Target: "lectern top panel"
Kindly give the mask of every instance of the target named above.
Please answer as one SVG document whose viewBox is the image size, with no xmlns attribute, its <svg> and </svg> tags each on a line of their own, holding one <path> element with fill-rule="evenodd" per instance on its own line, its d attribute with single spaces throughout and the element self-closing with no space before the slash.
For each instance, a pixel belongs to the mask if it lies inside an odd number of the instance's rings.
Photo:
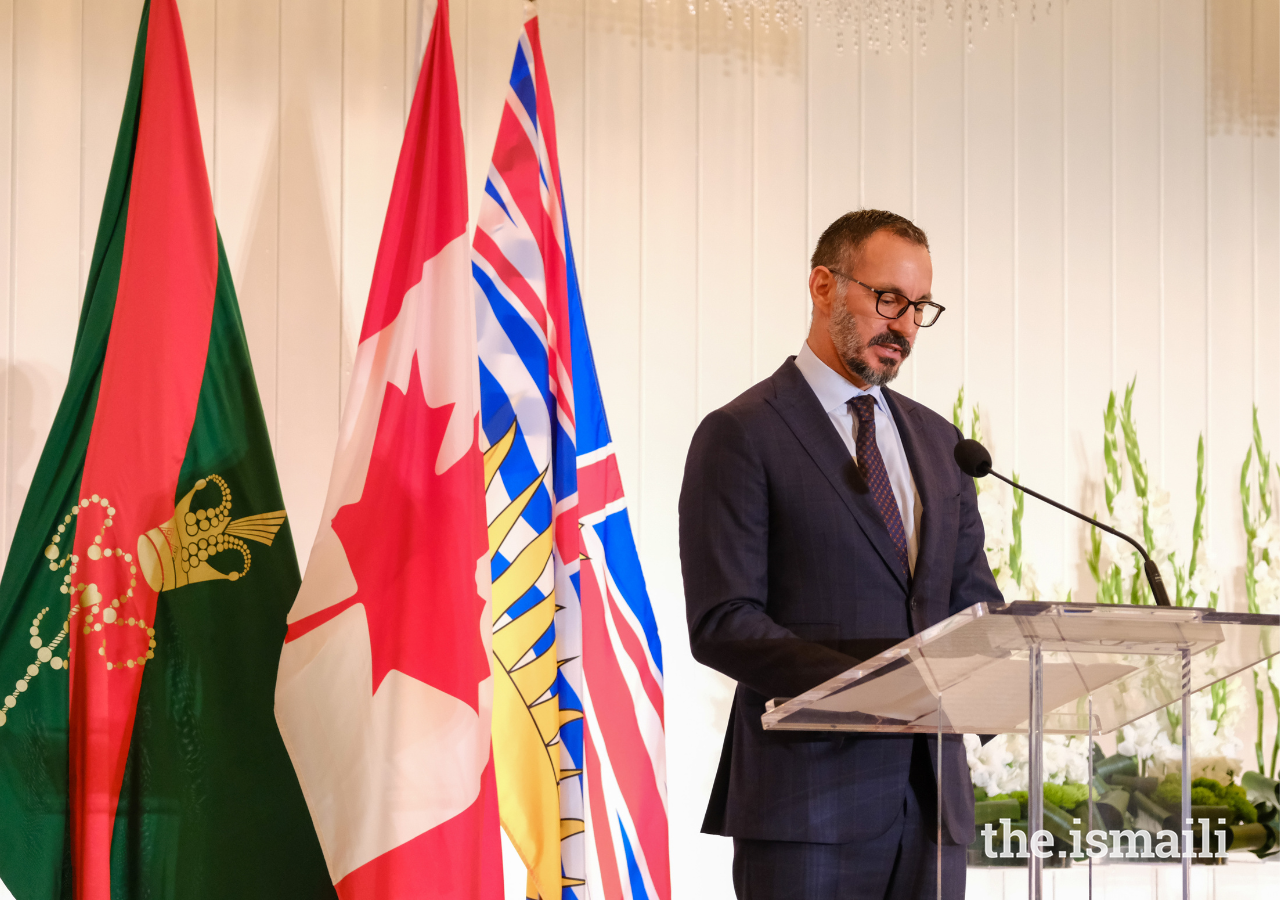
<svg viewBox="0 0 1280 900">
<path fill-rule="evenodd" d="M 1190 651 L 1192 691 L 1197 691 L 1280 652 L 1280 616 L 1222 613 L 1210 609 L 1020 601 L 1009 604 L 976 604 L 795 698 L 771 702 L 763 720 L 765 729 L 935 733 L 940 729 L 947 733 L 1026 733 L 1029 716 L 1028 662 L 1033 645 L 1041 649 L 1046 733 L 1075 734 L 1090 731 L 1089 700 L 1092 696 L 1093 732 L 1105 734 L 1181 698 L 1183 649 Z"/>
</svg>

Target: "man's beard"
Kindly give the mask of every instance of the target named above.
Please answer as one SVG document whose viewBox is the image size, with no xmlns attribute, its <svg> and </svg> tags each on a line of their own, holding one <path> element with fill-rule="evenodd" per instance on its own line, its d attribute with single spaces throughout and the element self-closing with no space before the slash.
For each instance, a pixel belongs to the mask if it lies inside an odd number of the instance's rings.
<svg viewBox="0 0 1280 900">
<path fill-rule="evenodd" d="M 891 331 L 882 332 L 865 343 L 857 327 L 857 320 L 848 310 L 843 299 L 844 291 L 840 291 L 831 308 L 829 332 L 837 352 L 849 370 L 869 386 L 889 384 L 897 375 L 902 361 L 896 361 L 885 364 L 883 369 L 876 369 L 863 357 L 870 348 L 883 345 L 898 347 L 904 361 L 911 353 L 911 345 L 904 336 Z"/>
</svg>

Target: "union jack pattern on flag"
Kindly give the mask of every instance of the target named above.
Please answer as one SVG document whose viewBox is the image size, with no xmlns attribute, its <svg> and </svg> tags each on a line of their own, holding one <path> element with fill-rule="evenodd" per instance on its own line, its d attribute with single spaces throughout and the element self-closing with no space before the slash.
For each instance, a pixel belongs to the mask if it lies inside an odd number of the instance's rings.
<svg viewBox="0 0 1280 900">
<path fill-rule="evenodd" d="M 500 813 L 504 828 L 528 869 L 528 895 L 558 900 L 670 898 L 661 646 L 632 533 L 586 327 L 563 200 L 551 101 L 535 16 L 521 32 L 473 244 L 481 386 L 481 411 L 493 584 L 495 702 L 493 736 Z"/>
</svg>

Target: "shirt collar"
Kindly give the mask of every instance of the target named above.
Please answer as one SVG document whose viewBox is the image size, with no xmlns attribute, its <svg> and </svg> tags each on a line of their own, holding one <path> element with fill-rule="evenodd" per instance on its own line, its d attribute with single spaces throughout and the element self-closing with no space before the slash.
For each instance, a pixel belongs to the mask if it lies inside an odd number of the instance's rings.
<svg viewBox="0 0 1280 900">
<path fill-rule="evenodd" d="M 835 411 L 843 411 L 850 399 L 864 395 L 871 395 L 882 412 L 888 414 L 889 410 L 880 385 L 874 385 L 867 389 L 860 389 L 817 357 L 805 340 L 796 358 L 795 364 L 817 397 L 824 410 L 829 414 Z"/>
</svg>

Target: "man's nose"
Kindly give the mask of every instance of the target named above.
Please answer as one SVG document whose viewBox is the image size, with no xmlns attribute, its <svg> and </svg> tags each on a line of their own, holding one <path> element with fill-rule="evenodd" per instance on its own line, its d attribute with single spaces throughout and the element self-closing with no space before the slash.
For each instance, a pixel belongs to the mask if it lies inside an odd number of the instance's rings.
<svg viewBox="0 0 1280 900">
<path fill-rule="evenodd" d="M 900 317 L 890 320 L 889 325 L 889 329 L 902 336 L 912 343 L 913 343 L 919 328 L 915 321 L 915 312 L 914 308 L 908 308 Z"/>
</svg>

